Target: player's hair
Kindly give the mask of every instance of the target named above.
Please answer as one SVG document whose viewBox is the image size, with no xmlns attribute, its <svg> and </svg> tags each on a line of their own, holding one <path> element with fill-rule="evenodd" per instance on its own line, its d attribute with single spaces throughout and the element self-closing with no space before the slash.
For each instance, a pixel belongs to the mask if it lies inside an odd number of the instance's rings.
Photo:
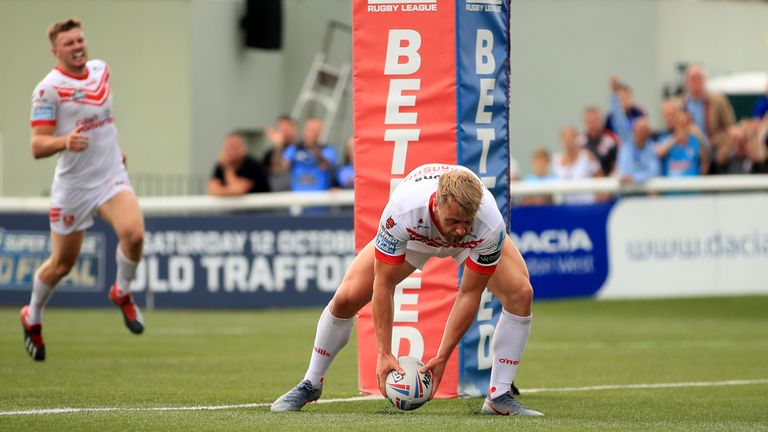
<svg viewBox="0 0 768 432">
<path fill-rule="evenodd" d="M 76 18 L 71 18 L 66 20 L 52 23 L 48 29 L 48 37 L 52 45 L 56 44 L 55 43 L 56 37 L 61 33 L 66 32 L 75 28 L 82 28 L 82 21 Z"/>
<path fill-rule="evenodd" d="M 484 192 L 484 187 L 474 174 L 463 170 L 452 170 L 442 174 L 439 179 L 436 197 L 436 201 L 438 205 L 442 205 L 452 201 L 457 203 L 465 214 L 473 216 L 477 214 Z"/>
</svg>

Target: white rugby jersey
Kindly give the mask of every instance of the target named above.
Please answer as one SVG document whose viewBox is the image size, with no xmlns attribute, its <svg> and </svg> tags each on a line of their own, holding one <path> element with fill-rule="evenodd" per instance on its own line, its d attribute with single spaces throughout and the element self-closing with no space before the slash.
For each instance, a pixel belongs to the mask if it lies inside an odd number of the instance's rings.
<svg viewBox="0 0 768 432">
<path fill-rule="evenodd" d="M 82 133 L 89 137 L 89 145 L 83 152 L 61 151 L 58 156 L 54 182 L 66 187 L 87 188 L 101 185 L 124 169 L 113 114 L 111 89 L 109 81 L 109 68 L 105 62 L 98 60 L 89 60 L 86 65 L 86 73 L 79 77 L 68 74 L 56 67 L 36 86 L 32 98 L 31 127 L 46 125 L 55 126 L 54 137 L 67 135 L 80 125 L 84 126 Z"/>
<path fill-rule="evenodd" d="M 459 169 L 472 172 L 465 167 L 445 164 L 427 164 L 417 168 L 407 175 L 394 191 L 381 217 L 378 231 L 375 241 L 375 256 L 381 263 L 398 264 L 405 261 L 406 248 L 432 254 L 437 257 L 454 257 L 469 249 L 469 258 L 465 262 L 466 266 L 477 273 L 490 274 L 494 272 L 499 259 L 506 232 L 505 222 L 490 191 L 484 188 L 484 194 L 472 228 L 458 243 L 449 243 L 440 232 L 438 224 L 432 211 L 432 204 L 435 199 L 439 176 L 446 171 Z"/>
</svg>

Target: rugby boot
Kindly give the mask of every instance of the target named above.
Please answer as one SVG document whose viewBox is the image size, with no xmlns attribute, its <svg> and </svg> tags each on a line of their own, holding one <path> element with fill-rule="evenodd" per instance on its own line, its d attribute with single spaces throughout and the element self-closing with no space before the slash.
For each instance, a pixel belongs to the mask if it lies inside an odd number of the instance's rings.
<svg viewBox="0 0 768 432">
<path fill-rule="evenodd" d="M 523 416 L 543 416 L 543 413 L 527 408 L 516 400 L 513 396 L 511 391 L 499 395 L 495 398 L 491 399 L 490 396 L 486 397 L 482 409 L 482 413 L 488 415 L 500 415 Z"/>
<path fill-rule="evenodd" d="M 271 411 L 275 412 L 298 411 L 306 404 L 318 400 L 322 393 L 322 384 L 318 387 L 313 386 L 310 380 L 304 380 L 295 387 L 277 399 L 271 406 Z"/>
<path fill-rule="evenodd" d="M 32 359 L 36 361 L 41 361 L 45 360 L 46 354 L 45 346 L 43 341 L 41 324 L 36 324 L 32 325 L 27 323 L 28 312 L 29 306 L 24 306 L 21 310 L 21 320 L 24 336 L 24 343 L 25 349 Z"/>
<path fill-rule="evenodd" d="M 114 284 L 109 291 L 109 299 L 118 306 L 122 313 L 126 327 L 134 334 L 141 334 L 144 330 L 144 320 L 140 310 L 133 300 L 132 294 L 128 294 L 123 296 L 118 296 L 118 289 L 116 284 Z"/>
</svg>

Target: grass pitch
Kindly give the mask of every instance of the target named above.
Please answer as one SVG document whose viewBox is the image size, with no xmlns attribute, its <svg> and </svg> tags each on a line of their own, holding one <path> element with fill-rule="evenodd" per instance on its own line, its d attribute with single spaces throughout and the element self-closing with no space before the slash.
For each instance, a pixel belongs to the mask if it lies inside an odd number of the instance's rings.
<svg viewBox="0 0 768 432">
<path fill-rule="evenodd" d="M 46 312 L 45 335 L 49 359 L 42 363 L 30 361 L 23 349 L 17 307 L 0 309 L 0 430 L 319 430 L 390 430 L 403 427 L 420 430 L 494 430 L 505 428 L 532 431 L 768 431 L 768 300 L 768 296 L 654 301 L 576 301 L 542 302 L 535 305 L 533 331 L 516 381 L 523 390 L 522 402 L 546 414 L 545 418 L 509 418 L 480 416 L 481 399 L 434 400 L 416 412 L 400 413 L 384 400 L 309 405 L 301 413 L 271 414 L 266 406 L 303 377 L 320 310 L 218 311 L 157 311 L 145 313 L 148 331 L 139 337 L 127 333 L 117 310 L 50 309 Z M 327 377 L 323 399 L 356 396 L 356 347 L 353 339 L 337 358 Z M 547 391 L 525 394 L 525 388 L 550 389 L 568 387 L 654 383 L 709 382 L 726 380 L 765 380 L 760 384 L 724 386 L 576 391 Z M 6 412 L 68 407 L 119 409 L 59 414 L 10 414 Z M 233 405 L 263 403 L 249 408 L 152 411 L 147 408 Z"/>
</svg>

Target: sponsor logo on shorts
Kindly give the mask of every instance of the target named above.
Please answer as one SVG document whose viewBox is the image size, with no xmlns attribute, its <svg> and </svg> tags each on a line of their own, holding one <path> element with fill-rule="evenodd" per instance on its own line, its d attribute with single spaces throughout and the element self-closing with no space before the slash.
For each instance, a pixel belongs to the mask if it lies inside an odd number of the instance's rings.
<svg viewBox="0 0 768 432">
<path fill-rule="evenodd" d="M 519 360 L 508 359 L 504 358 L 499 358 L 499 363 L 503 364 L 512 365 L 519 365 Z"/>
<path fill-rule="evenodd" d="M 379 230 L 376 239 L 376 248 L 383 252 L 391 255 L 395 253 L 397 246 L 397 240 L 383 230 Z"/>
<path fill-rule="evenodd" d="M 61 208 L 51 208 L 49 211 L 49 216 L 50 222 L 57 222 L 60 220 L 61 216 Z"/>
<path fill-rule="evenodd" d="M 477 260 L 479 264 L 492 264 L 496 262 L 499 258 L 500 256 L 500 251 L 497 251 L 493 253 L 488 255 L 479 255 Z"/>
<path fill-rule="evenodd" d="M 73 215 L 65 215 L 62 217 L 63 223 L 64 225 L 68 227 L 72 225 L 73 224 L 75 220 L 75 216 Z"/>
<path fill-rule="evenodd" d="M 386 229 L 390 229 L 394 227 L 396 224 L 396 223 L 391 216 L 386 220 L 385 225 Z"/>
</svg>

